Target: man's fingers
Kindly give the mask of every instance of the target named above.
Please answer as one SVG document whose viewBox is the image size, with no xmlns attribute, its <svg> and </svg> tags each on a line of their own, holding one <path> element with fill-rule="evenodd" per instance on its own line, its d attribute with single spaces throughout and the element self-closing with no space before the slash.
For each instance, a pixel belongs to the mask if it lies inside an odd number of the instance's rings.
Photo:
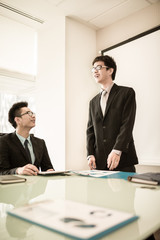
<svg viewBox="0 0 160 240">
<path fill-rule="evenodd" d="M 89 166 L 92 171 L 93 169 L 93 164 L 91 163 L 90 162 Z"/>
<path fill-rule="evenodd" d="M 35 172 L 39 172 L 39 171 L 35 165 L 29 164 L 27 165 L 26 166 L 26 167 L 34 171 Z"/>
<path fill-rule="evenodd" d="M 35 166 L 31 164 L 26 164 L 28 165 L 24 166 L 24 169 L 23 174 L 32 175 L 37 175 L 38 171 L 39 172 L 36 166 Z"/>
<path fill-rule="evenodd" d="M 107 160 L 107 164 L 108 168 L 110 168 L 112 163 L 111 159 L 110 158 Z"/>
<path fill-rule="evenodd" d="M 107 165 L 109 169 L 109 170 L 113 170 L 114 169 L 118 166 L 120 158 L 120 157 L 114 154 L 110 154 L 107 160 Z"/>
<path fill-rule="evenodd" d="M 95 160 L 90 158 L 88 164 L 91 170 L 92 170 L 96 168 L 96 165 Z"/>
<path fill-rule="evenodd" d="M 96 168 L 96 164 L 94 160 L 93 165 L 94 170 Z"/>
</svg>

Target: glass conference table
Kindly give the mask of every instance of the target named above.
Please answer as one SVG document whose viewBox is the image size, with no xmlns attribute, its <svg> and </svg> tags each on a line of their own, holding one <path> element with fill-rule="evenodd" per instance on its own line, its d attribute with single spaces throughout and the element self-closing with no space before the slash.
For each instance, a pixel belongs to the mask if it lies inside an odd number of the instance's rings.
<svg viewBox="0 0 160 240">
<path fill-rule="evenodd" d="M 70 175 L 68 176 L 25 176 L 28 180 L 24 183 L 19 183 L 4 185 L 0 185 L 0 239 L 3 240 L 19 239 L 36 240 L 48 240 L 52 239 L 57 240 L 66 240 L 70 238 L 63 235 L 29 223 L 14 217 L 7 214 L 7 210 L 10 210 L 16 207 L 22 206 L 28 203 L 32 203 L 43 200 L 51 199 L 56 200 L 60 199 L 65 200 L 70 200 L 83 203 L 129 212 L 139 216 L 139 219 L 109 234 L 102 237 L 101 239 L 118 240 L 132 240 L 145 239 L 152 233 L 156 231 L 160 228 L 160 187 L 148 188 L 148 185 L 145 185 L 132 183 L 124 179 L 108 178 L 99 178 L 85 177 L 74 175 Z"/>
</svg>

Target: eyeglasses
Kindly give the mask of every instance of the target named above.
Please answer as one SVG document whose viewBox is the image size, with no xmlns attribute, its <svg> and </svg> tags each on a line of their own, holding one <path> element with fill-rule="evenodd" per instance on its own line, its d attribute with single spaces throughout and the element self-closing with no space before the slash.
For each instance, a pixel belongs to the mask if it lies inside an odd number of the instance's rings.
<svg viewBox="0 0 160 240">
<path fill-rule="evenodd" d="M 96 65 L 98 66 L 92 68 L 91 71 L 94 72 L 96 70 L 101 70 L 102 68 L 106 68 L 108 71 L 109 67 L 100 65 Z"/>
<path fill-rule="evenodd" d="M 34 117 L 35 115 L 36 114 L 31 111 L 28 111 L 24 113 L 17 117 L 20 117 L 27 114 L 31 117 Z"/>
</svg>

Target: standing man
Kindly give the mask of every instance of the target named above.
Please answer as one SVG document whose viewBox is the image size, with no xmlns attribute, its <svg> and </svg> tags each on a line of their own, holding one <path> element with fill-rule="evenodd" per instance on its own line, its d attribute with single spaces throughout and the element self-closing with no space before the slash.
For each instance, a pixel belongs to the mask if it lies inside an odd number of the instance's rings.
<svg viewBox="0 0 160 240">
<path fill-rule="evenodd" d="M 19 102 L 14 104 L 9 111 L 8 117 L 9 121 L 16 130 L 14 133 L 7 134 L 1 137 L 0 138 L 0 175 L 8 174 L 33 175 L 37 175 L 40 167 L 42 171 L 47 171 L 54 170 L 50 160 L 46 146 L 44 140 L 34 137 L 34 135 L 29 133 L 32 128 L 35 127 L 35 115 L 28 107 L 28 102 Z"/>
<path fill-rule="evenodd" d="M 115 78 L 117 67 L 113 57 L 107 56 L 99 56 L 95 58 L 92 64 L 93 65 L 92 72 L 96 82 L 100 84 L 101 88 L 101 93 L 97 94 L 90 102 L 89 111 L 89 116 L 87 130 L 87 154 L 88 164 L 91 170 L 93 169 L 104 170 L 113 170 L 118 171 L 135 172 L 135 167 L 134 165 L 138 163 L 138 159 L 136 154 L 134 142 L 132 134 L 135 118 L 136 108 L 135 93 L 133 89 L 128 87 L 120 86 L 117 85 L 113 82 Z"/>
</svg>

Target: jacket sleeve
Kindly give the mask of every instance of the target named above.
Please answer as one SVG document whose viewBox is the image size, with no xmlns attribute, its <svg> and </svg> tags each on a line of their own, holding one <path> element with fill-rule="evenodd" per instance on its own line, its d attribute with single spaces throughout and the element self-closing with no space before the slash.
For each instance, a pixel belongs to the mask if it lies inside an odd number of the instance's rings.
<svg viewBox="0 0 160 240">
<path fill-rule="evenodd" d="M 92 119 L 92 115 L 91 111 L 92 107 L 92 102 L 90 102 L 89 107 L 89 114 L 87 128 L 86 135 L 87 133 L 87 156 L 91 155 L 95 155 L 95 148 L 94 150 L 95 142 L 95 136 L 93 124 Z"/>
<path fill-rule="evenodd" d="M 43 152 L 41 164 L 41 170 L 43 171 L 47 171 L 49 169 L 54 169 L 54 168 L 51 162 L 48 152 L 44 139 L 43 141 L 42 139 L 43 143 Z"/>
<path fill-rule="evenodd" d="M 132 139 L 132 133 L 135 120 L 136 108 L 135 92 L 134 91 L 132 88 L 129 88 L 127 93 L 125 97 L 125 101 L 122 114 L 122 117 L 120 129 L 118 136 L 117 136 L 115 144 L 113 148 L 114 149 L 120 150 L 124 152 L 127 152 L 129 145 Z"/>
<path fill-rule="evenodd" d="M 0 137 L 0 175 L 16 174 L 15 173 L 17 168 L 12 168 L 9 160 L 9 147 L 7 141 L 6 142 L 4 137 Z"/>
</svg>

